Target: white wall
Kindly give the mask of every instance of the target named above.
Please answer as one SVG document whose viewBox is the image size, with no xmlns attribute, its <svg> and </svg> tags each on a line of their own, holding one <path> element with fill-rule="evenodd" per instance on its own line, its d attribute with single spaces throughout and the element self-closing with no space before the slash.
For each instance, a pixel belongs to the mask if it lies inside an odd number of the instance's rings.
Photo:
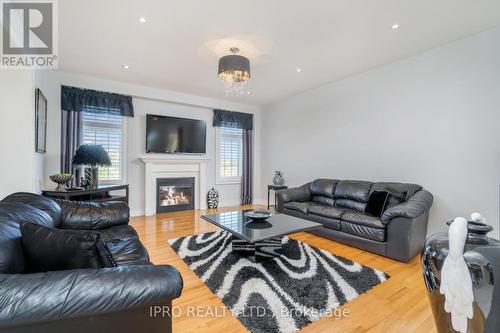
<svg viewBox="0 0 500 333">
<path fill-rule="evenodd" d="M 288 185 L 299 185 L 318 177 L 380 181 L 414 182 L 422 185 L 434 195 L 428 234 L 445 229 L 445 222 L 457 216 L 467 216 L 473 211 L 480 211 L 496 229 L 494 234 L 498 237 L 499 221 L 500 147 L 500 27 L 341 81 L 335 82 L 265 106 L 262 112 L 262 141 L 266 143 L 262 151 L 263 185 L 270 182 L 273 170 L 283 170 Z"/>
<path fill-rule="evenodd" d="M 130 187 L 130 207 L 133 215 L 140 215 L 144 213 L 145 198 L 144 189 L 145 176 L 144 163 L 138 158 L 145 153 L 145 117 L 147 113 L 175 116 L 205 120 L 207 124 L 207 155 L 210 159 L 207 168 L 207 188 L 215 187 L 220 191 L 221 206 L 238 205 L 240 201 L 240 186 L 236 184 L 225 185 L 215 184 L 215 132 L 212 123 L 213 108 L 218 108 L 255 114 L 255 145 L 260 147 L 260 108 L 255 106 L 236 103 L 203 97 L 111 81 L 57 71 L 37 71 L 35 75 L 36 81 L 49 101 L 47 162 L 46 167 L 46 186 L 55 186 L 48 179 L 48 175 L 59 172 L 60 166 L 60 126 L 61 121 L 60 96 L 60 85 L 65 85 L 132 95 L 134 99 L 135 118 L 127 118 L 127 176 Z M 254 202 L 262 202 L 262 196 L 259 186 L 262 183 L 260 179 L 260 152 L 257 148 L 255 155 L 255 186 Z"/>
<path fill-rule="evenodd" d="M 23 191 L 38 192 L 40 188 L 40 182 L 43 177 L 44 154 L 35 153 L 35 140 L 34 75 L 32 70 L 0 70 L 0 178 L 0 199 L 15 191 Z"/>
</svg>

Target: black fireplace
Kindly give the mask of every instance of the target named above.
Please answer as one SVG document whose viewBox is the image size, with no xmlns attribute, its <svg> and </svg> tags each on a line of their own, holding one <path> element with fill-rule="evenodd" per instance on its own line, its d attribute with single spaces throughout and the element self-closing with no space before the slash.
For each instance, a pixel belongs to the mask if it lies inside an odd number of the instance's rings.
<svg viewBox="0 0 500 333">
<path fill-rule="evenodd" d="M 191 177 L 192 178 L 161 178 L 157 179 L 157 213 L 178 211 L 194 209 L 195 191 L 194 192 L 195 178 Z"/>
</svg>

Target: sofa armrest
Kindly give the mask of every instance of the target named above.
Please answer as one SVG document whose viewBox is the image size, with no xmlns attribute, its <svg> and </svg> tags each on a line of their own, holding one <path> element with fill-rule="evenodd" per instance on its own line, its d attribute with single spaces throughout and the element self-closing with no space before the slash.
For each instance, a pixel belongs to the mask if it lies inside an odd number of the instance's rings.
<svg viewBox="0 0 500 333">
<path fill-rule="evenodd" d="M 386 256 L 403 262 L 407 262 L 420 253 L 426 237 L 427 232 L 428 212 L 426 212 L 412 219 L 405 217 L 394 217 L 387 226 L 386 235 Z"/>
<path fill-rule="evenodd" d="M 283 212 L 283 204 L 289 202 L 293 201 L 297 201 L 302 202 L 311 200 L 311 194 L 309 188 L 310 182 L 299 187 L 286 189 L 284 190 L 280 190 L 276 192 L 277 199 L 277 203 L 278 207 L 277 208 L 278 212 Z"/>
<path fill-rule="evenodd" d="M 393 218 L 398 217 L 403 217 L 411 219 L 417 218 L 419 216 L 428 212 L 433 202 L 433 197 L 431 193 L 425 190 L 420 190 L 410 197 L 407 201 L 395 206 L 388 209 L 382 215 L 381 219 L 384 224 L 388 224 Z"/>
<path fill-rule="evenodd" d="M 36 323 L 43 323 L 71 318 L 78 318 L 128 310 L 136 308 L 160 304 L 168 304 L 171 300 L 180 296 L 184 284 L 178 271 L 173 267 L 165 265 L 161 266 L 145 265 L 100 269 L 90 269 L 74 270 L 29 274 L 0 275 L 0 329 Z"/>
<path fill-rule="evenodd" d="M 120 201 L 112 201 L 100 203 L 85 201 L 79 201 L 57 200 L 57 201 L 61 208 L 61 223 L 59 227 L 62 229 L 85 230 L 91 230 L 104 229 L 119 225 L 128 224 L 130 215 L 129 207 L 127 203 Z"/>
</svg>

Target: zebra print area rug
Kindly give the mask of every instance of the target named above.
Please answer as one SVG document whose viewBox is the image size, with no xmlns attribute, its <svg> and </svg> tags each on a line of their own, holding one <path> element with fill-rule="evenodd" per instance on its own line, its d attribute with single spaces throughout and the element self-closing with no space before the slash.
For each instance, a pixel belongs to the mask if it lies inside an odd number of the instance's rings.
<svg viewBox="0 0 500 333">
<path fill-rule="evenodd" d="M 296 240 L 283 237 L 283 256 L 258 265 L 231 251 L 231 234 L 223 231 L 172 239 L 167 241 L 175 251 L 223 302 L 250 332 L 294 332 L 325 315 L 332 315 L 332 310 L 353 299 L 389 278 L 387 274 L 359 264 Z"/>
</svg>

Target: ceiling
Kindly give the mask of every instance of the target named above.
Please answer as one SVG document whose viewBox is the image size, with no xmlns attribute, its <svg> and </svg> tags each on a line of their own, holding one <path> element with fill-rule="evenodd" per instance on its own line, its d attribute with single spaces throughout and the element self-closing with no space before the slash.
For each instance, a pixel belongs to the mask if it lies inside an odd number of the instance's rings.
<svg viewBox="0 0 500 333">
<path fill-rule="evenodd" d="M 500 0 L 253 0 L 249 1 L 233 0 L 65 0 L 59 2 L 59 41 L 60 49 L 59 64 L 61 70 L 170 90 L 260 105 L 274 101 L 326 83 L 344 78 L 473 34 L 500 24 Z M 241 54 L 250 58 L 253 76 L 248 86 L 249 95 L 226 98 L 224 86 L 217 76 L 217 63 L 220 56 L 225 55 L 230 46 L 240 47 Z M 147 23 L 140 23 L 138 17 L 144 17 Z M 391 29 L 394 23 L 399 23 L 399 29 Z M 122 67 L 126 64 L 131 67 L 127 70 Z"/>
</svg>

